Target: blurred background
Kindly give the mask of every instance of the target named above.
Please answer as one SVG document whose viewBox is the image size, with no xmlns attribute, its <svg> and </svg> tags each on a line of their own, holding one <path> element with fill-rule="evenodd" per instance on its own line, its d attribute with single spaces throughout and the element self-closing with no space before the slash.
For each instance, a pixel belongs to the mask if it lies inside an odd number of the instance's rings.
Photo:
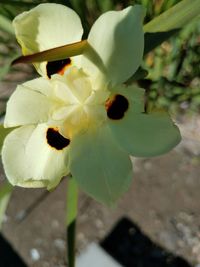
<svg viewBox="0 0 200 267">
<path fill-rule="evenodd" d="M 164 250 L 169 251 L 184 258 L 193 266 L 200 266 L 200 207 L 199 202 L 200 180 L 200 120 L 199 116 L 200 108 L 200 70 L 199 66 L 200 52 L 200 21 L 198 17 L 158 47 L 146 54 L 141 67 L 149 73 L 144 77 L 139 77 L 138 83 L 148 91 L 148 103 L 154 107 L 163 107 L 168 109 L 181 130 L 183 140 L 179 146 L 167 155 L 150 159 L 134 159 L 135 172 L 132 186 L 116 207 L 112 210 L 97 203 L 82 193 L 80 194 L 77 240 L 77 252 L 81 251 L 92 241 L 98 242 L 103 239 L 121 217 L 128 216 L 141 230 L 147 236 L 156 244 L 162 246 Z M 66 266 L 65 261 L 66 248 L 64 223 L 65 217 L 66 181 L 64 180 L 52 194 L 40 189 L 36 190 L 16 188 L 9 203 L 3 226 L 2 233 L 17 252 L 30 267 L 61 267 Z M 135 3 L 141 4 L 146 7 L 146 15 L 144 23 L 148 22 L 180 1 L 181 0 L 137 0 L 133 1 L 103 0 L 76 0 L 40 1 L 0 0 L 0 117 L 3 118 L 7 100 L 18 84 L 37 76 L 35 70 L 29 65 L 10 66 L 11 61 L 22 53 L 16 41 L 11 22 L 15 16 L 24 11 L 32 8 L 40 3 L 53 2 L 64 4 L 72 8 L 80 15 L 85 31 L 84 37 L 87 37 L 90 27 L 100 14 L 109 10 L 118 10 Z M 0 185 L 4 183 L 5 177 L 1 167 Z"/>
</svg>

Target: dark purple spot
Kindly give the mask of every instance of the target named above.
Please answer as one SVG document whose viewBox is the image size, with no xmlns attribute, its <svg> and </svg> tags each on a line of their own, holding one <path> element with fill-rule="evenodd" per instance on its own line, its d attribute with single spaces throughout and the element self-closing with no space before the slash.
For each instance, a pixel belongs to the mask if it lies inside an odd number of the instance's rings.
<svg viewBox="0 0 200 267">
<path fill-rule="evenodd" d="M 60 134 L 56 128 L 48 128 L 46 135 L 47 141 L 48 144 L 52 147 L 58 150 L 61 150 L 69 145 L 70 141 L 70 140 L 64 137 Z"/>
<path fill-rule="evenodd" d="M 49 62 L 48 62 L 46 67 L 47 71 L 47 75 L 50 79 L 51 77 L 51 75 L 58 73 L 63 74 L 64 72 L 65 67 L 69 66 L 71 63 L 71 59 L 69 58 L 61 60 L 60 60 Z"/>
<path fill-rule="evenodd" d="M 106 101 L 106 105 L 107 115 L 110 119 L 117 120 L 122 119 L 124 115 L 124 113 L 128 110 L 129 104 L 128 100 L 123 96 L 121 95 L 116 95 Z"/>
</svg>

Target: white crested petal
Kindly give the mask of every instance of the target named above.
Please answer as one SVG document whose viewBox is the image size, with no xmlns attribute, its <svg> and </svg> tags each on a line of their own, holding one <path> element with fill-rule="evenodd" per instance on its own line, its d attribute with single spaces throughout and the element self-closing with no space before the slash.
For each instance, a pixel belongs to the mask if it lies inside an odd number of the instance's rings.
<svg viewBox="0 0 200 267">
<path fill-rule="evenodd" d="M 4 124 L 5 127 L 13 127 L 21 125 L 32 124 L 36 123 L 47 122 L 51 113 L 52 113 L 55 108 L 57 104 L 51 97 L 52 91 L 53 89 L 51 83 L 47 80 L 43 78 L 39 78 L 27 82 L 23 84 L 18 86 L 17 88 L 11 96 L 7 104 L 7 106 Z"/>
<path fill-rule="evenodd" d="M 52 117 L 53 120 L 58 121 L 62 121 L 66 119 L 72 115 L 72 114 L 76 112 L 77 108 L 77 106 L 75 105 L 71 105 L 67 106 L 64 106 L 60 108 L 59 108 L 53 112 Z"/>
<path fill-rule="evenodd" d="M 78 133 L 84 132 L 88 129 L 89 125 L 89 117 L 84 107 L 80 106 L 75 106 L 70 109 L 71 108 L 65 108 L 67 109 L 63 110 L 63 114 L 65 115 L 65 119 L 64 119 L 59 127 L 60 132 L 64 135 L 63 136 L 69 137 L 71 139 Z M 62 115 L 58 113 L 58 114 L 54 114 L 54 119 L 56 115 L 58 119 L 58 117 L 59 115 L 63 116 Z"/>
<path fill-rule="evenodd" d="M 47 127 L 45 124 L 41 124 L 37 126 L 24 126 L 12 131 L 6 138 L 3 146 L 2 153 L 2 159 L 6 175 L 11 184 L 20 186 L 25 187 L 46 187 L 50 189 L 54 187 L 58 184 L 62 177 L 69 173 L 68 164 L 68 147 L 63 148 L 62 150 L 58 150 L 50 146 L 47 142 Z"/>
<path fill-rule="evenodd" d="M 98 91 L 93 91 L 91 95 L 87 98 L 86 103 L 91 106 L 98 105 L 106 104 L 105 103 L 105 102 L 109 96 L 110 94 L 111 93 L 107 90 L 96 90 Z"/>
<path fill-rule="evenodd" d="M 105 204 L 112 205 L 128 188 L 132 179 L 132 165 L 127 153 L 119 147 L 113 138 L 108 127 L 105 124 L 98 128 L 89 128 L 87 132 L 83 133 L 74 137 L 70 147 L 70 171 L 80 187 L 82 189 L 95 199 Z"/>
<path fill-rule="evenodd" d="M 42 51 L 64 45 L 71 43 L 80 41 L 82 37 L 83 31 L 82 25 L 79 16 L 71 9 L 63 5 L 58 4 L 54 3 L 44 3 L 46 4 L 41 4 L 30 10 L 31 11 L 24 12 L 16 17 L 13 22 L 17 39 L 22 48 L 23 55 L 26 55 Z M 40 74 L 46 75 L 46 71 L 45 69 L 46 63 L 36 64 L 35 65 Z"/>
<path fill-rule="evenodd" d="M 102 83 L 106 81 L 111 82 L 113 85 L 125 82 L 138 68 L 142 60 L 144 45 L 144 36 L 142 28 L 142 23 L 144 12 L 143 7 L 136 5 L 127 8 L 121 11 L 110 11 L 105 13 L 99 17 L 92 27 L 88 37 L 88 42 L 90 46 L 85 52 L 83 57 L 82 64 L 83 69 L 93 77 L 93 82 L 95 86 L 101 86 Z"/>
<path fill-rule="evenodd" d="M 65 80 L 58 79 L 54 80 L 52 78 L 52 83 L 54 88 L 53 91 L 55 96 L 61 103 L 69 105 L 72 104 L 77 104 L 78 102 L 70 87 L 68 86 L 67 85 Z M 63 76 L 62 78 L 64 78 Z"/>
<path fill-rule="evenodd" d="M 57 95 L 61 94 L 60 95 L 60 98 L 65 100 L 66 103 L 76 103 L 81 102 L 79 103 L 84 103 L 85 101 L 91 94 L 92 89 L 90 81 L 83 71 L 75 67 L 71 67 L 64 76 L 57 75 L 53 75 L 52 78 L 52 82 L 56 82 L 54 83 L 57 84 Z"/>
</svg>

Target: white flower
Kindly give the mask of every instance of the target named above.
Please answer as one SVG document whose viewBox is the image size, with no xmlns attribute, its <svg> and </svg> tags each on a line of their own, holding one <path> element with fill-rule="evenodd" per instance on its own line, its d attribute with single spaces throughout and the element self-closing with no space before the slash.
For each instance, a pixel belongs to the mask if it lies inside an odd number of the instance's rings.
<svg viewBox="0 0 200 267">
<path fill-rule="evenodd" d="M 83 55 L 54 62 L 35 63 L 36 70 L 43 76 L 18 86 L 8 102 L 5 120 L 5 127 L 20 127 L 14 130 L 6 137 L 2 152 L 3 163 L 7 177 L 12 184 L 25 187 L 46 187 L 50 189 L 56 186 L 64 175 L 71 173 L 81 188 L 99 201 L 110 204 L 114 202 L 129 186 L 132 178 L 132 164 L 128 155 L 139 156 L 155 156 L 166 152 L 173 148 L 180 140 L 180 135 L 178 129 L 165 112 L 145 114 L 144 109 L 143 90 L 134 86 L 127 86 L 123 83 L 134 74 L 141 62 L 143 53 L 144 39 L 142 28 L 143 10 L 141 6 L 135 5 L 120 11 L 111 11 L 100 16 L 91 29 L 88 38 L 89 45 Z M 41 4 L 35 8 L 16 17 L 14 21 L 14 25 L 17 38 L 25 55 L 76 42 L 81 40 L 83 31 L 79 17 L 73 10 L 58 4 Z"/>
</svg>

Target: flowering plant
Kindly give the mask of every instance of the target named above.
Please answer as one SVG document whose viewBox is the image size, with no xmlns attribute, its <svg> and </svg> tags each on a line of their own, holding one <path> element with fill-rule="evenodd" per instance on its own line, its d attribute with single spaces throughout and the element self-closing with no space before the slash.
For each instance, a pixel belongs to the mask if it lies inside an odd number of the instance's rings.
<svg viewBox="0 0 200 267">
<path fill-rule="evenodd" d="M 114 203 L 129 186 L 132 179 L 132 164 L 129 155 L 143 157 L 156 156 L 167 152 L 180 142 L 181 137 L 178 129 L 165 111 L 144 111 L 144 90 L 134 85 L 127 85 L 126 81 L 132 76 L 141 64 L 144 46 L 144 35 L 142 25 L 144 11 L 141 6 L 135 5 L 120 11 L 110 11 L 99 17 L 92 27 L 87 40 L 88 44 L 82 55 L 55 61 L 38 63 L 34 64 L 41 77 L 19 85 L 8 101 L 4 125 L 4 127 L 18 127 L 6 136 L 2 151 L 2 159 L 6 174 L 11 184 L 26 187 L 46 187 L 50 190 L 58 184 L 63 176 L 72 174 L 80 188 L 99 201 L 108 204 Z M 26 55 L 80 41 L 83 31 L 79 17 L 73 10 L 58 4 L 41 4 L 35 8 L 16 17 L 13 23 L 17 39 L 21 46 L 23 54 Z"/>
<path fill-rule="evenodd" d="M 164 12 L 143 26 L 144 9 L 140 5 L 131 6 L 121 11 L 110 11 L 100 16 L 92 27 L 86 40 L 82 40 L 83 30 L 79 16 L 70 8 L 57 4 L 41 4 L 27 12 L 22 13 L 15 18 L 13 23 L 16 36 L 22 50 L 23 56 L 13 61 L 33 63 L 40 77 L 24 83 L 18 86 L 8 101 L 4 125 L 0 125 L 0 148 L 3 143 L 2 158 L 5 171 L 10 184 L 25 187 L 43 187 L 49 190 L 55 188 L 63 177 L 68 175 L 67 192 L 67 214 L 66 219 L 67 233 L 68 267 L 75 267 L 75 229 L 77 213 L 78 187 L 100 202 L 111 205 L 126 191 L 131 182 L 133 174 L 133 165 L 129 156 L 142 157 L 148 157 L 160 155 L 167 152 L 180 142 L 181 137 L 178 129 L 166 111 L 151 109 L 149 105 L 145 89 L 139 88 L 135 80 L 146 72 L 141 68 L 143 53 L 147 53 L 166 40 L 184 26 L 193 18 L 199 15 L 200 7 L 199 0 L 183 0 L 178 3 Z M 0 228 L 3 221 L 3 217 L 12 191 L 12 186 L 6 182 L 0 189 Z M 13 29 L 11 23 L 0 16 L 0 28 L 7 28 L 12 35 Z M 104 1 L 95 1 L 104 5 Z"/>
</svg>

